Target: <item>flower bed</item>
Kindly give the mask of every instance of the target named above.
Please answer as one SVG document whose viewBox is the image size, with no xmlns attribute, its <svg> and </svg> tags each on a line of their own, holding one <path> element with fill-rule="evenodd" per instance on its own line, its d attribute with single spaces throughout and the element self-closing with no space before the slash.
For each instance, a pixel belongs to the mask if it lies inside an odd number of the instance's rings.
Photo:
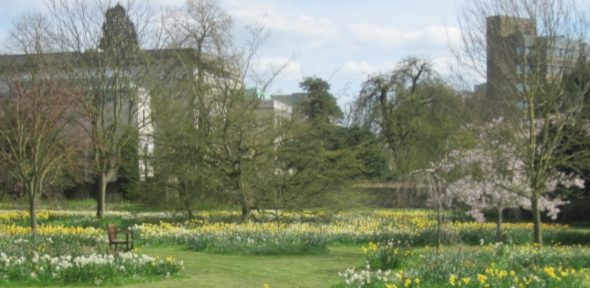
<svg viewBox="0 0 590 288">
<path fill-rule="evenodd" d="M 74 256 L 70 255 L 54 256 L 35 252 L 29 256 L 9 256 L 4 253 L 0 253 L 0 282 L 36 282 L 46 284 L 59 284 L 64 285 L 76 283 L 83 283 L 91 285 L 99 285 L 105 283 L 120 283 L 128 279 L 136 279 L 157 275 L 168 277 L 179 272 L 183 267 L 183 263 L 175 261 L 173 257 L 162 259 L 132 252 L 113 254 L 93 254 Z"/>
<path fill-rule="evenodd" d="M 142 213 L 134 214 L 125 212 L 107 213 L 106 217 L 123 222 L 125 227 L 136 231 L 136 244 L 146 246 L 163 246 L 186 245 L 196 250 L 218 253 L 278 254 L 291 254 L 312 253 L 325 250 L 327 245 L 342 244 L 365 244 L 370 242 L 379 243 L 393 238 L 413 246 L 435 245 L 436 227 L 435 215 L 431 211 L 417 210 L 400 211 L 382 210 L 351 213 L 282 213 L 279 223 L 273 213 L 263 211 L 254 213 L 252 217 L 258 221 L 245 224 L 236 222 L 240 215 L 236 212 L 219 211 L 198 213 L 193 221 L 182 221 L 180 215 L 171 213 Z M 106 232 L 90 212 L 46 211 L 42 210 L 38 213 L 43 220 L 38 230 L 38 234 L 53 237 L 72 235 L 100 242 L 106 242 Z M 478 245 L 481 241 L 489 243 L 495 240 L 495 223 L 486 223 L 449 221 L 443 225 L 442 243 Z M 547 243 L 578 244 L 590 244 L 590 233 L 582 233 L 565 225 L 553 224 L 544 224 L 544 238 Z M 26 212 L 0 212 L 0 235 L 7 235 L 11 237 L 22 237 L 30 233 L 30 229 L 26 227 L 28 220 Z M 508 244 L 518 244 L 533 243 L 531 223 L 504 223 L 504 242 Z"/>
<path fill-rule="evenodd" d="M 590 265 L 590 251 L 587 247 L 567 246 L 547 247 L 541 250 L 531 245 L 519 246 L 506 246 L 502 244 L 471 248 L 465 250 L 443 251 L 437 255 L 431 248 L 411 262 L 396 270 L 383 270 L 370 266 L 372 254 L 390 254 L 394 258 L 394 253 L 389 244 L 380 244 L 368 249 L 374 251 L 367 254 L 367 266 L 362 269 L 350 268 L 340 273 L 341 283 L 336 287 L 479 287 L 589 287 L 590 283 L 587 269 Z"/>
</svg>

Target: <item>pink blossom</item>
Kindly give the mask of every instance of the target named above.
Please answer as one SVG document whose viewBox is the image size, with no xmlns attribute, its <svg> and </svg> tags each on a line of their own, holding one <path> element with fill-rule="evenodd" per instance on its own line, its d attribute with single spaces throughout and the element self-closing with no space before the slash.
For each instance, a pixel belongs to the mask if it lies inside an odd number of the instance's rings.
<svg viewBox="0 0 590 288">
<path fill-rule="evenodd" d="M 531 200 L 534 195 L 531 186 L 532 180 L 529 176 L 528 169 L 522 156 L 518 137 L 504 139 L 500 136 L 507 134 L 502 119 L 497 119 L 480 127 L 472 125 L 472 129 L 477 128 L 480 141 L 476 147 L 465 150 L 455 150 L 450 152 L 447 158 L 432 165 L 441 171 L 448 172 L 459 169 L 466 175 L 449 184 L 446 190 L 445 198 L 452 198 L 466 204 L 471 208 L 467 213 L 473 217 L 479 222 L 485 221 L 482 211 L 487 210 L 501 211 L 507 208 L 520 208 L 531 209 Z M 559 184 L 567 188 L 574 186 L 584 188 L 584 180 L 577 176 L 550 170 L 546 177 L 542 187 L 545 193 L 554 191 Z M 546 211 L 548 216 L 555 220 L 560 210 L 556 207 L 567 203 L 558 198 L 551 199 L 541 196 L 538 203 L 541 211 Z M 542 120 L 535 123 L 538 130 L 543 125 Z"/>
</svg>

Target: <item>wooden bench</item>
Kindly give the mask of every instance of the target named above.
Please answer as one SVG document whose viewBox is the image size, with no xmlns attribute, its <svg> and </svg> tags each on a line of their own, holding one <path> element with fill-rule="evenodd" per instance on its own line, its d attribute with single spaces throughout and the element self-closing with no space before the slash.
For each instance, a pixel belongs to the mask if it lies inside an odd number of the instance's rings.
<svg viewBox="0 0 590 288">
<path fill-rule="evenodd" d="M 126 244 L 126 249 L 129 250 L 130 245 L 132 250 L 133 248 L 134 236 L 134 232 L 131 230 L 116 230 L 115 223 L 110 223 L 112 224 L 107 224 L 107 228 L 109 239 L 109 248 L 112 249 L 112 245 L 115 245 L 115 249 L 118 249 L 118 245 Z M 125 234 L 125 239 L 121 239 L 117 238 L 118 233 L 119 234 Z"/>
</svg>

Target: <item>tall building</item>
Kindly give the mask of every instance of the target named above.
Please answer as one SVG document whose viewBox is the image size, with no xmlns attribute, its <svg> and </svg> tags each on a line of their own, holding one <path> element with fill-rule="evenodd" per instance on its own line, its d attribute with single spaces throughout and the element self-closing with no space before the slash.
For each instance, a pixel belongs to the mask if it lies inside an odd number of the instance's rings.
<svg viewBox="0 0 590 288">
<path fill-rule="evenodd" d="M 536 21 L 532 19 L 519 18 L 506 16 L 494 16 L 486 18 L 487 66 L 487 85 L 485 86 L 489 103 L 494 115 L 503 114 L 506 108 L 519 101 L 516 93 L 517 75 L 516 67 L 523 65 L 522 60 L 517 53 L 517 46 L 521 43 L 530 47 L 536 36 Z M 514 103 L 506 103 L 508 99 L 514 99 Z"/>
<path fill-rule="evenodd" d="M 516 115 L 522 115 L 522 110 L 526 110 L 529 104 L 526 97 L 530 92 L 538 93 L 544 90 L 538 88 L 559 84 L 562 78 L 574 69 L 580 57 L 586 54 L 587 44 L 579 40 L 569 39 L 564 36 L 557 35 L 539 36 L 536 19 L 521 18 L 506 16 L 493 16 L 486 19 L 487 73 L 487 83 L 485 87 L 489 106 L 493 111 L 492 115 L 508 117 Z"/>
</svg>

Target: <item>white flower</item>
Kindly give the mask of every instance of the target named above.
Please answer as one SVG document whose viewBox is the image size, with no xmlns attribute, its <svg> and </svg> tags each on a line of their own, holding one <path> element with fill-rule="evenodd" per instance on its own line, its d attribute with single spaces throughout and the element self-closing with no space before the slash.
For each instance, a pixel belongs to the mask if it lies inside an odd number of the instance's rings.
<svg viewBox="0 0 590 288">
<path fill-rule="evenodd" d="M 125 267 L 123 265 L 119 267 L 119 270 L 124 271 L 125 271 Z"/>
<path fill-rule="evenodd" d="M 35 278 L 38 276 L 34 273 L 36 272 L 33 272 L 30 274 L 31 278 Z"/>
</svg>

